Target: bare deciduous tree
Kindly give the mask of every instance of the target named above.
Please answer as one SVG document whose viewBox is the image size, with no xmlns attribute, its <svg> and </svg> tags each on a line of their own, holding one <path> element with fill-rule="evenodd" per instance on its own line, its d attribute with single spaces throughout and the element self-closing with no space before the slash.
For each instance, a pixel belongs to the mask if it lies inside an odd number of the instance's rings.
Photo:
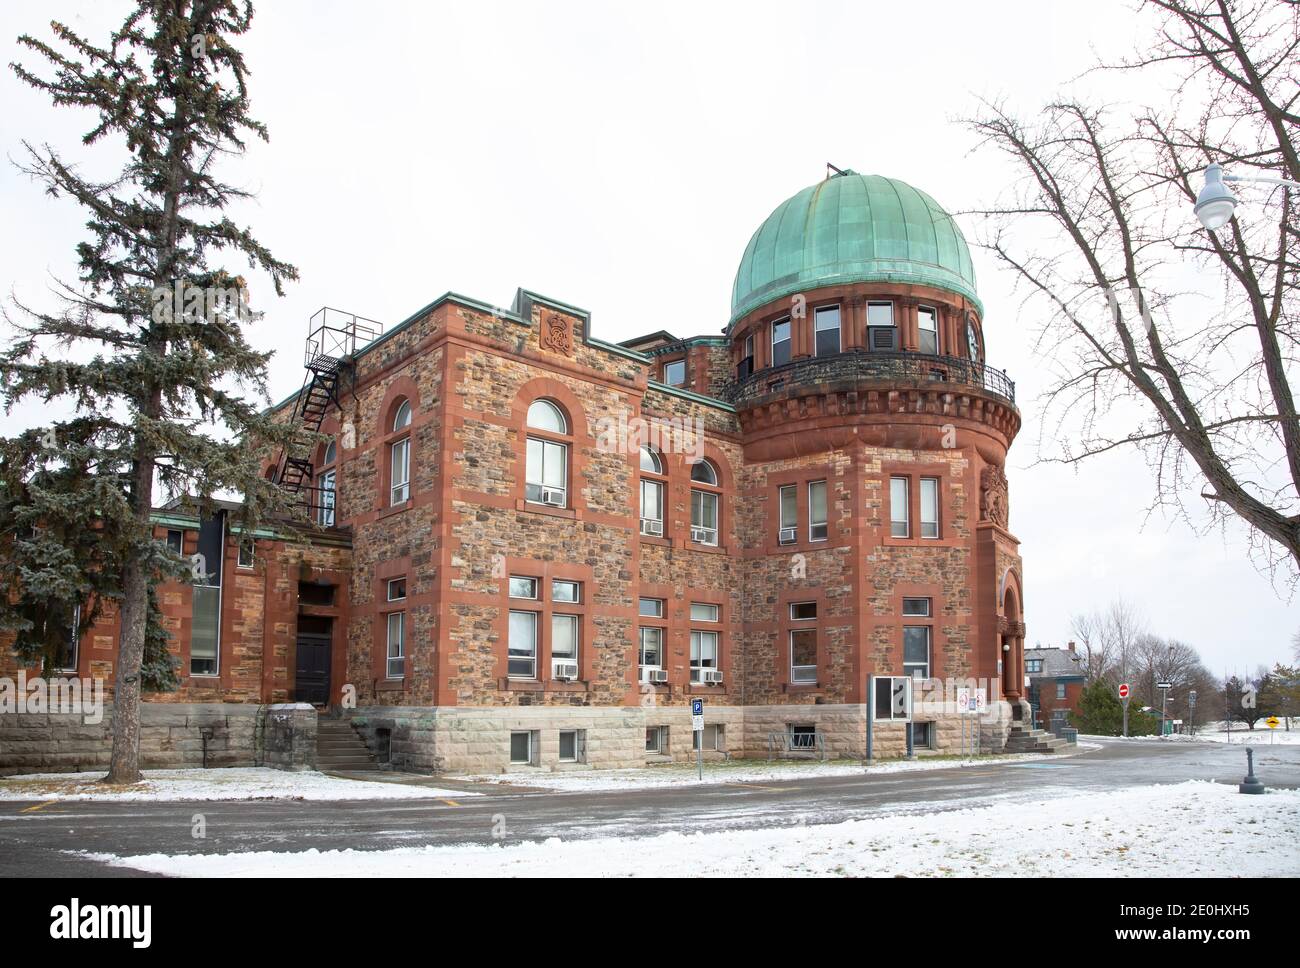
<svg viewBox="0 0 1300 968">
<path fill-rule="evenodd" d="M 1215 233 L 1205 232 L 1191 211 L 1207 164 L 1219 161 L 1230 171 L 1300 180 L 1295 134 L 1300 120 L 1300 5 L 1282 0 L 1148 0 L 1144 10 L 1159 20 L 1155 35 L 1136 58 L 1100 69 L 1135 73 L 1164 82 L 1170 95 L 1160 106 L 1123 111 L 1062 98 L 1026 120 L 997 102 L 969 123 L 987 144 L 1008 154 L 1024 174 L 1007 196 L 986 211 L 984 242 L 1017 278 L 1030 306 L 1047 313 L 1039 344 L 1051 347 L 1048 364 L 1055 370 L 1043 418 L 1043 458 L 1072 464 L 1118 448 L 1138 447 L 1146 454 L 1156 476 L 1156 504 L 1199 526 L 1189 495 L 1205 498 L 1211 524 L 1244 521 L 1262 564 L 1292 584 L 1300 575 L 1300 430 L 1295 399 L 1300 333 L 1296 309 L 1300 194 L 1277 189 L 1244 192 L 1235 217 Z"/>
</svg>

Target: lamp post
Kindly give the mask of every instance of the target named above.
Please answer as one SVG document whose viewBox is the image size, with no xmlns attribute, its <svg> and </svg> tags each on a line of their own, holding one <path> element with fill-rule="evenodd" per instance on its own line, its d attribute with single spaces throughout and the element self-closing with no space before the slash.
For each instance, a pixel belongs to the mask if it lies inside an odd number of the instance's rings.
<svg viewBox="0 0 1300 968">
<path fill-rule="evenodd" d="M 1212 233 L 1227 224 L 1233 217 L 1237 200 L 1225 183 L 1258 184 L 1300 189 L 1300 182 L 1272 176 L 1244 176 L 1225 174 L 1220 164 L 1212 163 L 1205 169 L 1205 183 L 1198 195 L 1193 209 L 1203 226 Z"/>
</svg>

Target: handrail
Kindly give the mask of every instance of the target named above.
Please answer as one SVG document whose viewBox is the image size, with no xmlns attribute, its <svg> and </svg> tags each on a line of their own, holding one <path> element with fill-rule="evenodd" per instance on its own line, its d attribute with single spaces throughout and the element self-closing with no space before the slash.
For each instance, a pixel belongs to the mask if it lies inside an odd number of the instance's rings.
<svg viewBox="0 0 1300 968">
<path fill-rule="evenodd" d="M 837 354 L 803 358 L 779 366 L 763 368 L 741 378 L 728 388 L 725 398 L 734 404 L 747 403 L 790 386 L 811 385 L 864 380 L 885 381 L 899 379 L 938 382 L 972 387 L 1001 397 L 1015 404 L 1015 384 L 1004 371 L 983 363 L 957 357 L 911 351 L 879 351 L 854 348 Z"/>
</svg>

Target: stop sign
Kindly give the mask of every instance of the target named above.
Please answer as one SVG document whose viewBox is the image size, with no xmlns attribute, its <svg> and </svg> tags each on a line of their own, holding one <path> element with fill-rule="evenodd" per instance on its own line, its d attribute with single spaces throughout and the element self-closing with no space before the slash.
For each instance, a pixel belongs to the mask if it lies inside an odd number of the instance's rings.
<svg viewBox="0 0 1300 968">
<path fill-rule="evenodd" d="M 1130 692 L 1130 688 L 1128 683 L 1121 683 L 1118 688 L 1118 694 L 1121 699 L 1128 699 Z"/>
</svg>

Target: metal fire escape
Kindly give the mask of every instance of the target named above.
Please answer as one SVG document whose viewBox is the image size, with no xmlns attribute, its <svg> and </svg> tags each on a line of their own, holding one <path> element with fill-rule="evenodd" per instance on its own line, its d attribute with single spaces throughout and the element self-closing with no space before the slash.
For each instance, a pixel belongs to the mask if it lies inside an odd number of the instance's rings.
<svg viewBox="0 0 1300 968">
<path fill-rule="evenodd" d="M 375 321 L 326 307 L 311 316 L 304 358 L 306 372 L 303 386 L 297 396 L 291 421 L 312 432 L 318 432 L 331 407 L 341 409 L 341 391 L 347 380 L 353 376 L 356 351 L 382 334 L 382 325 Z M 299 497 L 296 503 L 313 517 L 317 516 L 321 503 L 315 481 L 312 457 L 316 446 L 309 438 L 282 449 L 277 461 L 274 480 L 286 491 Z"/>
</svg>

